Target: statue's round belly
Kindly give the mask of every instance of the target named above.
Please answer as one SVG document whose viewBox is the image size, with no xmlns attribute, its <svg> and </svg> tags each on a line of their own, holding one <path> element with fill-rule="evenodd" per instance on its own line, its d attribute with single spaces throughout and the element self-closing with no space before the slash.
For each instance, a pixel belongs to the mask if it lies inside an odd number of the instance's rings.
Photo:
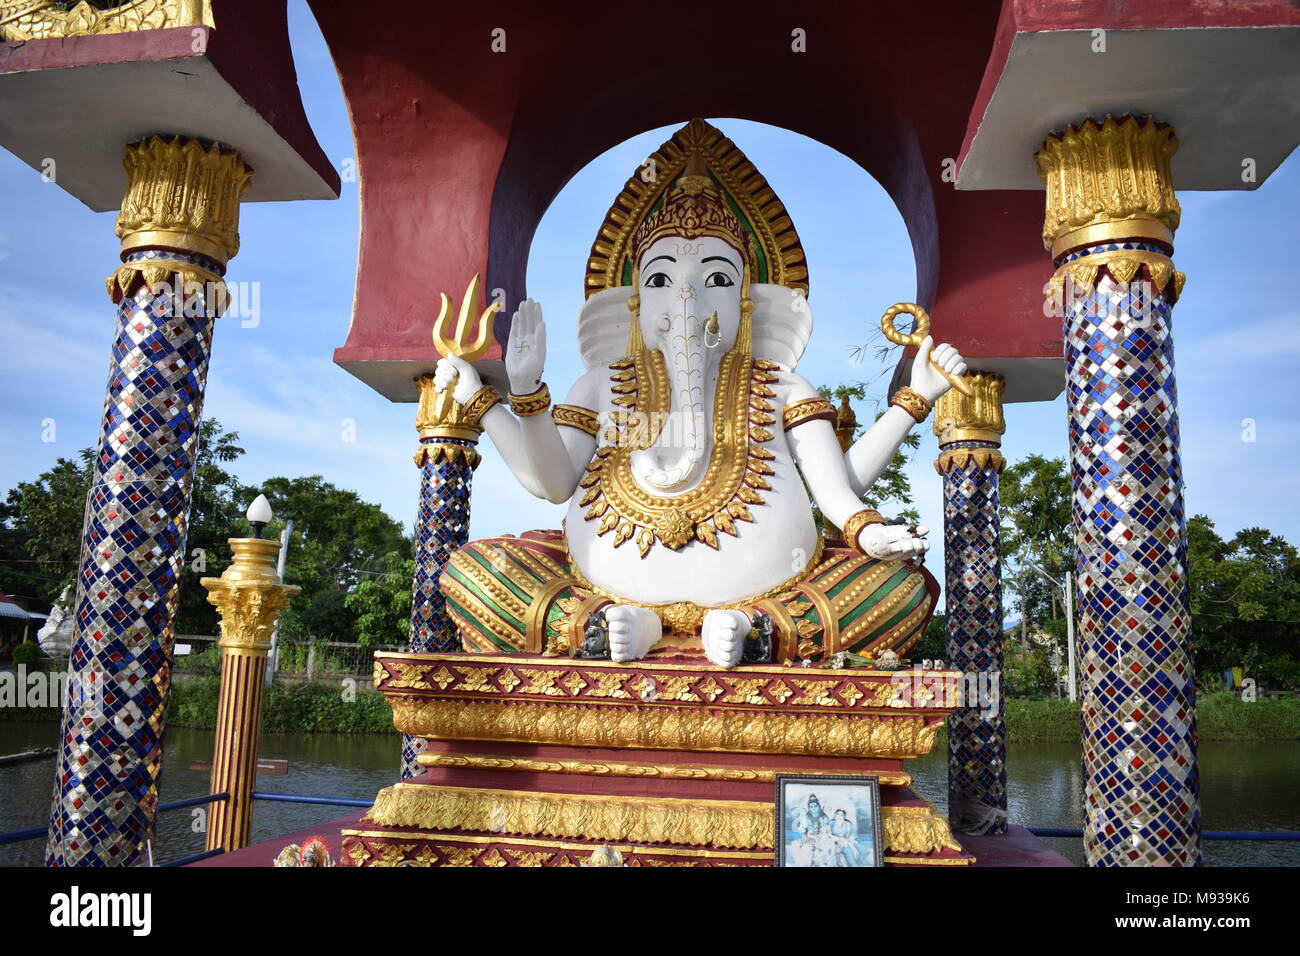
<svg viewBox="0 0 1300 956">
<path fill-rule="evenodd" d="M 565 525 L 568 543 L 575 562 L 587 579 L 602 590 L 635 603 L 662 604 L 687 600 L 706 607 L 735 603 L 773 589 L 805 569 L 815 554 L 817 532 L 806 490 L 787 454 L 773 462 L 776 473 L 769 478 L 773 489 L 763 492 L 764 503 L 748 506 L 753 522 L 735 521 L 737 536 L 719 533 L 717 550 L 695 540 L 675 552 L 656 540 L 644 558 L 631 538 L 615 548 L 613 530 L 597 536 L 598 521 L 584 519 L 585 508 L 578 504 L 578 494 L 569 504 Z"/>
</svg>

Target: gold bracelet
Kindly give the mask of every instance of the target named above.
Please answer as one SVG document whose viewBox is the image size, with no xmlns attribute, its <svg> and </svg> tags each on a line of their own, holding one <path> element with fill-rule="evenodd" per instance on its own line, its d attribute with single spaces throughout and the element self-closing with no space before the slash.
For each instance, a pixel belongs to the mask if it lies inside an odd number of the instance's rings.
<svg viewBox="0 0 1300 956">
<path fill-rule="evenodd" d="M 532 392 L 525 395 L 517 395 L 512 392 L 509 396 L 509 403 L 515 414 L 520 417 L 528 417 L 544 413 L 550 408 L 551 398 L 548 386 L 543 382 Z"/>
<path fill-rule="evenodd" d="M 598 435 L 600 428 L 598 415 L 594 411 L 575 405 L 561 403 L 555 405 L 551 411 L 552 419 L 559 425 L 566 425 L 580 430 L 594 437 Z"/>
<path fill-rule="evenodd" d="M 865 526 L 877 524 L 884 524 L 885 522 L 879 512 L 873 509 L 863 509 L 850 516 L 844 523 L 842 531 L 845 541 L 850 547 L 859 550 L 858 537 Z"/>
<path fill-rule="evenodd" d="M 931 403 L 917 392 L 908 386 L 904 386 L 895 393 L 890 404 L 904 410 L 918 423 L 922 423 L 927 418 L 932 407 Z"/>
<path fill-rule="evenodd" d="M 485 413 L 494 405 L 502 401 L 499 394 L 491 385 L 483 385 L 479 390 L 475 392 L 463 406 L 462 414 L 467 425 L 476 426 Z"/>
<path fill-rule="evenodd" d="M 799 425 L 809 421 L 818 420 L 826 420 L 834 427 L 838 422 L 838 414 L 834 405 L 821 396 L 798 401 L 785 407 L 782 412 L 782 421 L 784 430 L 788 431 Z"/>
</svg>

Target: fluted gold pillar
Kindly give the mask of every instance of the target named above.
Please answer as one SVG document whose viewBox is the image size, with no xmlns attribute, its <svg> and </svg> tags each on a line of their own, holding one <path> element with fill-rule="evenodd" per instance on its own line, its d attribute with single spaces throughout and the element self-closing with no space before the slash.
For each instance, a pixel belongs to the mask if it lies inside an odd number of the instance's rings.
<svg viewBox="0 0 1300 956">
<path fill-rule="evenodd" d="M 200 579 L 220 617 L 222 666 L 211 784 L 211 793 L 228 793 L 227 799 L 210 805 L 205 849 L 237 850 L 248 844 L 251 830 L 252 794 L 256 776 L 266 662 L 275 622 L 301 588 L 282 584 L 275 568 L 280 546 L 279 540 L 231 538 L 233 561 L 220 578 Z"/>
<path fill-rule="evenodd" d="M 1199 862 L 1201 833 L 1197 774 L 1194 666 L 1191 652 L 1185 521 L 1172 335 L 1172 308 L 1182 291 L 1184 276 L 1173 267 L 1173 236 L 1181 218 L 1169 164 L 1178 144 L 1173 129 L 1149 117 L 1087 120 L 1048 137 L 1035 159 L 1047 190 L 1043 239 L 1057 266 L 1050 287 L 1050 305 L 1063 317 L 1078 611 L 1077 656 L 1081 673 L 1086 856 L 1091 865 L 1194 865 Z"/>
<path fill-rule="evenodd" d="M 121 240 L 121 263 L 107 279 L 108 294 L 117 307 L 117 323 L 92 484 L 86 511 L 75 608 L 76 632 L 71 653 L 46 859 L 53 866 L 133 866 L 145 859 L 154 828 L 176 610 L 185 549 L 198 431 L 215 320 L 225 307 L 224 271 L 238 249 L 239 203 L 252 174 L 238 154 L 183 137 L 152 136 L 127 147 L 124 160 L 128 183 L 115 229 Z"/>
<path fill-rule="evenodd" d="M 946 585 L 947 666 L 965 673 L 966 700 L 948 720 L 948 802 L 950 823 L 955 831 L 999 835 L 1007 828 L 1006 756 L 1003 690 L 1002 605 L 999 494 L 999 476 L 1005 464 L 999 449 L 1005 425 L 1001 403 L 1006 384 L 1000 374 L 972 371 L 963 376 L 974 392 L 970 397 L 953 388 L 937 401 L 933 426 L 941 451 L 934 465 L 943 479 Z"/>
</svg>

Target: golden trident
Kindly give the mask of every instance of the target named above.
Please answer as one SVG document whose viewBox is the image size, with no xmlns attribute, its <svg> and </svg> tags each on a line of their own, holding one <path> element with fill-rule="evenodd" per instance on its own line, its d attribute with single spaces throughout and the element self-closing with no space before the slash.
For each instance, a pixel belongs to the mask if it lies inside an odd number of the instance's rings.
<svg viewBox="0 0 1300 956">
<path fill-rule="evenodd" d="M 468 362 L 474 361 L 487 352 L 491 341 L 494 316 L 502 307 L 501 301 L 493 301 L 482 313 L 477 324 L 477 333 L 471 337 L 475 324 L 471 316 L 479 301 L 481 277 L 477 273 L 469 282 L 459 308 L 454 327 L 449 337 L 447 327 L 451 317 L 451 302 L 446 293 L 440 293 L 441 308 L 432 330 L 433 343 L 442 355 L 454 355 Z"/>
<path fill-rule="evenodd" d="M 913 303 L 899 303 L 890 307 L 881 317 L 882 332 L 889 341 L 897 345 L 919 347 L 930 330 L 930 317 L 922 307 Z M 957 390 L 968 397 L 974 396 L 974 390 L 971 384 L 960 376 L 955 376 L 945 371 L 931 357 L 930 364 L 937 371 Z M 914 320 L 911 333 L 905 334 L 896 330 L 895 317 L 901 314 L 910 314 Z"/>
<path fill-rule="evenodd" d="M 500 301 L 494 301 L 478 315 L 477 332 L 473 316 L 478 308 L 480 289 L 480 275 L 476 274 L 469 282 L 452 327 L 452 304 L 446 293 L 441 293 L 441 310 L 432 327 L 432 341 L 443 356 L 455 355 L 468 363 L 484 355 L 491 344 L 494 315 L 503 307 Z M 417 415 L 417 427 L 423 436 L 439 436 L 475 440 L 482 428 L 466 421 L 463 408 L 453 400 L 456 375 L 442 392 L 436 393 L 431 389 L 421 390 L 420 409 Z"/>
</svg>

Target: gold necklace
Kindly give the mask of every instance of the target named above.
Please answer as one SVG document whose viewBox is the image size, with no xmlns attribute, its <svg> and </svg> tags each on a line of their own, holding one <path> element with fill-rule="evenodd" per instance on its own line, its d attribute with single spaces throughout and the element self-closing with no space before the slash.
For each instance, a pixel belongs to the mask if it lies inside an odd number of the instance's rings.
<svg viewBox="0 0 1300 956">
<path fill-rule="evenodd" d="M 735 521 L 754 521 L 748 507 L 765 503 L 760 491 L 771 489 L 773 452 L 762 445 L 775 436 L 767 427 L 775 422 L 773 402 L 777 363 L 754 358 L 743 348 L 734 348 L 721 360 L 714 412 L 715 438 L 705 476 L 695 488 L 678 496 L 659 496 L 647 491 L 636 482 L 631 469 L 631 452 L 649 446 L 660 432 L 667 407 L 667 378 L 661 353 L 646 349 L 611 364 L 615 405 L 621 406 L 611 443 L 599 448 L 579 484 L 586 489 L 579 502 L 587 521 L 599 521 L 597 535 L 613 532 L 615 548 L 633 539 L 644 559 L 656 541 L 675 551 L 695 540 L 718 550 L 718 532 L 737 536 Z"/>
</svg>

